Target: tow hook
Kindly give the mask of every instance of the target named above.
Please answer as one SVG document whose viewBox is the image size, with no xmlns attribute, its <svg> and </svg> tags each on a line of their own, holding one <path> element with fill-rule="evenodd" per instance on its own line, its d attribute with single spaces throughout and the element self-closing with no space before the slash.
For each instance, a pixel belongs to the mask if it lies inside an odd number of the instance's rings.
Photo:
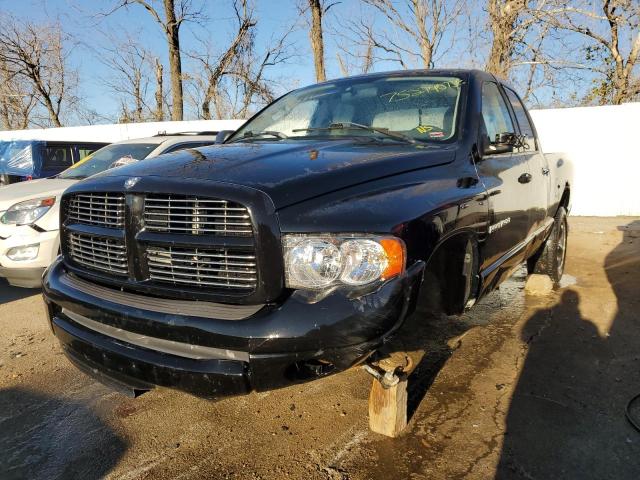
<svg viewBox="0 0 640 480">
<path fill-rule="evenodd" d="M 368 364 L 365 364 L 363 367 L 365 371 L 371 375 L 386 389 L 391 388 L 399 383 L 400 379 L 398 375 L 393 371 L 386 371 L 376 366 Z"/>
<path fill-rule="evenodd" d="M 411 371 L 413 363 L 410 357 L 403 355 L 393 354 L 389 357 L 378 360 L 370 360 L 363 366 L 364 370 L 376 379 L 384 389 L 389 389 L 399 384 L 399 382 L 407 377 L 406 372 Z"/>
</svg>

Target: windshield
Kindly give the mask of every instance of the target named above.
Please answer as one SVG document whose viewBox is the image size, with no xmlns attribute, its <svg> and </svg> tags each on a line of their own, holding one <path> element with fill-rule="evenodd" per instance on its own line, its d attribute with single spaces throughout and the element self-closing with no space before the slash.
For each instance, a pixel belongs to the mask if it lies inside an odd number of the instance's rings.
<svg viewBox="0 0 640 480">
<path fill-rule="evenodd" d="M 99 173 L 110 168 L 112 164 L 123 157 L 130 157 L 137 160 L 141 160 L 147 157 L 159 144 L 135 143 L 125 143 L 123 144 L 114 144 L 104 147 L 61 173 L 57 178 L 68 179 L 82 179 Z"/>
<path fill-rule="evenodd" d="M 295 91 L 275 102 L 238 130 L 229 141 L 276 141 L 284 139 L 302 139 L 317 136 L 339 137 L 361 135 L 401 140 L 438 142 L 451 139 L 455 134 L 455 127 L 462 80 L 454 77 L 410 76 L 412 77 L 357 78 L 318 85 Z"/>
</svg>

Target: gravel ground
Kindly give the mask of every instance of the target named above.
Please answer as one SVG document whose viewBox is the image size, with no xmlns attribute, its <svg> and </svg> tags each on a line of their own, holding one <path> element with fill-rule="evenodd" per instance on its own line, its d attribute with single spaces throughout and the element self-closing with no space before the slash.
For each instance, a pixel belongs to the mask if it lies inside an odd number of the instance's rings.
<svg viewBox="0 0 640 480">
<path fill-rule="evenodd" d="M 522 271 L 461 318 L 415 316 L 424 323 L 426 355 L 410 380 L 410 424 L 404 436 L 391 440 L 367 431 L 367 397 L 371 380 L 360 368 L 301 386 L 211 402 L 160 388 L 133 400 L 111 391 L 78 372 L 66 361 L 48 327 L 39 291 L 16 289 L 0 284 L 0 478 L 63 478 L 162 479 L 167 478 L 294 479 L 490 479 L 640 479 L 640 435 L 625 421 L 624 410 L 628 400 L 640 391 L 640 296 L 640 220 L 629 218 L 571 218 L 569 257 L 563 287 L 544 298 L 525 296 Z"/>
</svg>

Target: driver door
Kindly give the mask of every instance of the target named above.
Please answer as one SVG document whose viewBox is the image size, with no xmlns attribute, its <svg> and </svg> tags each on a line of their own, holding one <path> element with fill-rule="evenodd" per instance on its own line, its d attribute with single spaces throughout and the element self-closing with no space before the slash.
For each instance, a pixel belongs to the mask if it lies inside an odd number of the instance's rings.
<svg viewBox="0 0 640 480">
<path fill-rule="evenodd" d="M 522 261 L 524 253 L 524 244 L 529 228 L 529 219 L 528 178 L 530 178 L 529 165 L 526 157 L 512 152 L 491 154 L 484 152 L 482 160 L 477 163 L 478 174 L 486 189 L 489 209 L 489 223 L 486 241 L 483 250 L 481 270 L 489 269 L 487 275 L 503 266 L 509 269 Z M 504 97 L 496 83 L 492 82 L 484 82 L 482 89 L 482 115 L 486 131 L 489 141 L 493 142 L 498 134 L 517 131 Z"/>
</svg>

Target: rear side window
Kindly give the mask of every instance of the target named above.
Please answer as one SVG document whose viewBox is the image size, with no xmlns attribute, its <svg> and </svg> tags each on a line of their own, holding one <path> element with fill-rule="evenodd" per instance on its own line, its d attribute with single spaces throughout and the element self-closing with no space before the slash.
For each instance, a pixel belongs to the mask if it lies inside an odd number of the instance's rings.
<svg viewBox="0 0 640 480">
<path fill-rule="evenodd" d="M 526 136 L 531 149 L 537 149 L 535 142 L 535 135 L 527 114 L 525 109 L 517 94 L 510 89 L 505 87 L 505 91 L 514 111 L 520 130 L 521 134 Z"/>
<path fill-rule="evenodd" d="M 503 133 L 514 133 L 516 132 L 506 103 L 498 88 L 497 83 L 487 82 L 482 86 L 482 114 L 490 141 L 495 143 L 496 135 Z"/>
<path fill-rule="evenodd" d="M 72 157 L 71 148 L 69 145 L 46 145 L 44 148 L 43 168 L 48 169 L 65 169 L 73 165 L 73 161 Z"/>
</svg>

